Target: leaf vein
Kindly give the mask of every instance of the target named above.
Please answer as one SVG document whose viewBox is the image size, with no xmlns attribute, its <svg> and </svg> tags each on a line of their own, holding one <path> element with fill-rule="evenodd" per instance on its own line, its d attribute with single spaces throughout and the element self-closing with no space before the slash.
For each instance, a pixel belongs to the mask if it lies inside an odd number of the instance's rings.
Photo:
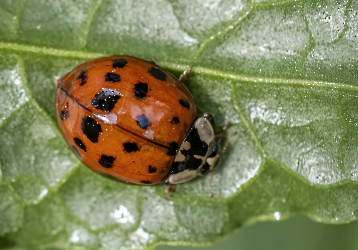
<svg viewBox="0 0 358 250">
<path fill-rule="evenodd" d="M 252 129 L 249 122 L 248 121 L 241 109 L 238 101 L 236 84 L 237 83 L 233 82 L 231 88 L 231 94 L 232 98 L 231 99 L 233 103 L 233 108 L 234 110 L 238 115 L 243 124 L 246 128 L 246 130 L 251 138 L 254 144 L 258 150 L 261 157 L 265 158 L 267 154 L 266 153 L 258 138 Z"/>
<path fill-rule="evenodd" d="M 88 41 L 88 36 L 94 19 L 97 12 L 103 1 L 104 0 L 98 0 L 92 12 L 88 17 L 87 20 L 88 20 L 87 23 L 84 33 L 84 37 L 85 43 L 84 47 L 87 47 Z"/>
<path fill-rule="evenodd" d="M 235 30 L 235 28 L 245 20 L 248 15 L 249 15 L 250 11 L 247 11 L 244 15 L 239 18 L 239 19 L 232 23 L 228 22 L 227 27 L 222 31 L 218 32 L 212 36 L 209 37 L 201 43 L 199 48 L 195 56 L 195 59 L 198 59 L 206 50 L 210 45 L 211 44 L 218 40 L 222 37 L 226 36 Z M 223 41 L 225 40 L 224 38 Z"/>
<path fill-rule="evenodd" d="M 201 73 L 218 77 L 225 79 L 229 79 L 238 81 L 251 82 L 259 85 L 262 84 L 270 84 L 293 85 L 297 85 L 315 87 L 323 87 L 335 89 L 348 89 L 358 91 L 357 86 L 345 84 L 337 82 L 331 82 L 316 80 L 293 79 L 256 77 L 247 76 L 239 74 L 222 71 L 199 66 L 194 67 L 193 71 L 200 74 Z M 8 43 L 0 42 L 0 50 L 7 50 L 12 51 L 19 54 L 22 53 L 32 53 L 50 56 L 73 58 L 92 59 L 105 56 L 109 56 L 108 54 L 87 52 L 81 51 L 72 51 L 60 49 L 43 47 L 33 46 L 21 44 L 13 43 Z M 189 65 L 182 65 L 166 61 L 162 61 L 157 64 L 170 70 L 187 69 Z"/>
</svg>

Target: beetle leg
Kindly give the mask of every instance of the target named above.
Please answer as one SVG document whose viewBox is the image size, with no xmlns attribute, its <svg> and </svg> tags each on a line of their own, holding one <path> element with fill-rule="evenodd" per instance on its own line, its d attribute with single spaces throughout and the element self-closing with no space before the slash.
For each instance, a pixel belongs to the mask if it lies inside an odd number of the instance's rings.
<svg viewBox="0 0 358 250">
<path fill-rule="evenodd" d="M 222 133 L 226 133 L 229 128 L 230 128 L 232 124 L 229 122 L 228 121 L 222 129 Z"/>
<path fill-rule="evenodd" d="M 175 185 L 172 184 L 170 185 L 169 186 L 165 191 L 166 195 L 165 198 L 168 199 L 169 199 L 171 195 L 175 190 Z"/>
<path fill-rule="evenodd" d="M 215 136 L 217 137 L 215 138 L 219 138 L 225 136 L 225 135 L 227 131 L 231 126 L 232 124 L 229 122 L 227 122 L 224 127 L 222 127 L 221 131 L 217 132 Z"/>
<path fill-rule="evenodd" d="M 183 83 L 188 79 L 190 74 L 192 70 L 192 69 L 191 65 L 188 70 L 184 71 L 179 78 L 179 81 Z"/>
</svg>

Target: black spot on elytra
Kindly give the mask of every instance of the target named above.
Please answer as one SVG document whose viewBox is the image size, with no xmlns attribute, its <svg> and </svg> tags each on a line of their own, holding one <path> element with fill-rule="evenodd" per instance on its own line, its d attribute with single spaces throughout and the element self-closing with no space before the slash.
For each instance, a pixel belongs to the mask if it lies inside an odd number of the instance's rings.
<svg viewBox="0 0 358 250">
<path fill-rule="evenodd" d="M 136 143 L 133 143 L 127 142 L 123 144 L 124 148 L 125 151 L 129 153 L 138 151 L 139 149 Z"/>
<path fill-rule="evenodd" d="M 98 139 L 99 135 L 102 131 L 102 129 L 100 125 L 97 121 L 90 117 L 85 117 L 82 119 L 81 128 L 82 132 L 84 133 L 91 142 L 98 142 Z"/>
<path fill-rule="evenodd" d="M 77 158 L 81 159 L 81 155 L 78 151 L 75 146 L 72 146 L 71 148 L 73 153 L 74 153 Z"/>
<path fill-rule="evenodd" d="M 136 116 L 135 120 L 137 121 L 138 126 L 139 126 L 143 129 L 147 129 L 149 127 L 150 123 L 147 117 L 143 114 L 142 115 Z"/>
<path fill-rule="evenodd" d="M 113 62 L 113 68 L 122 68 L 128 63 L 127 60 L 123 59 L 125 58 L 120 58 L 118 59 L 112 60 Z"/>
<path fill-rule="evenodd" d="M 97 93 L 92 101 L 92 105 L 97 109 L 109 112 L 113 109 L 117 101 L 119 100 L 120 96 L 118 92 L 113 90 L 104 90 L 98 94 Z"/>
<path fill-rule="evenodd" d="M 101 165 L 105 168 L 111 168 L 113 167 L 113 163 L 115 159 L 114 157 L 110 156 L 102 155 L 99 160 L 100 161 L 98 161 L 100 165 Z"/>
<path fill-rule="evenodd" d="M 164 81 L 166 81 L 166 75 L 167 77 L 166 73 L 162 71 L 162 70 L 155 67 L 152 67 L 148 72 L 154 77 L 159 80 Z"/>
<path fill-rule="evenodd" d="M 78 138 L 74 138 L 73 140 L 77 146 L 85 152 L 86 152 L 86 147 L 83 142 L 83 141 Z"/>
<path fill-rule="evenodd" d="M 111 82 L 119 82 L 120 80 L 120 76 L 118 74 L 112 73 L 107 73 L 105 76 L 105 80 Z"/>
<path fill-rule="evenodd" d="M 87 82 L 88 78 L 88 73 L 87 68 L 86 70 L 82 70 L 78 77 L 77 76 L 77 80 L 80 79 L 81 79 L 81 81 L 79 85 L 80 86 L 82 86 Z"/>
<path fill-rule="evenodd" d="M 179 117 L 173 117 L 173 119 L 171 121 L 172 124 L 176 123 L 174 124 L 179 123 Z"/>
<path fill-rule="evenodd" d="M 147 184 L 151 184 L 151 182 L 149 181 L 142 181 L 139 183 Z"/>
<path fill-rule="evenodd" d="M 184 99 L 180 99 L 179 102 L 181 105 L 187 109 L 191 108 L 190 107 L 189 103 L 185 100 Z"/>
<path fill-rule="evenodd" d="M 171 142 L 169 145 L 169 149 L 167 153 L 167 155 L 171 156 L 175 156 L 176 154 L 176 152 L 179 147 L 178 143 L 174 142 Z"/>
<path fill-rule="evenodd" d="M 137 99 L 140 100 L 147 96 L 148 90 L 148 85 L 146 83 L 138 82 L 135 86 L 133 90 L 134 90 L 134 93 Z"/>
<path fill-rule="evenodd" d="M 149 165 L 148 168 L 149 173 L 156 173 L 157 169 L 156 167 L 153 167 Z"/>
</svg>

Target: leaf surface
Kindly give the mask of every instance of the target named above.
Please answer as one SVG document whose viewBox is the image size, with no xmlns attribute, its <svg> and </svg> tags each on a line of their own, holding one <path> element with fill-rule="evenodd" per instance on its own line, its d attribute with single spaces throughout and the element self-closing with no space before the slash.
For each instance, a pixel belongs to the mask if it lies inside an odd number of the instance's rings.
<svg viewBox="0 0 358 250">
<path fill-rule="evenodd" d="M 171 0 L 135 1 L 101 0 L 75 1 L 3 0 L 0 9 L 0 247 L 37 248 L 47 247 L 66 248 L 74 247 L 112 249 L 143 249 L 161 243 L 200 245 L 213 242 L 242 226 L 260 220 L 280 220 L 300 211 L 315 220 L 330 223 L 345 223 L 356 219 L 358 212 L 357 153 L 357 106 L 358 4 L 354 1 L 241 1 Z M 227 134 L 231 138 L 212 182 L 214 198 L 210 198 L 210 176 L 203 177 L 177 187 L 170 201 L 164 198 L 164 186 L 140 187 L 117 183 L 96 175 L 80 163 L 67 148 L 57 125 L 54 100 L 56 87 L 55 80 L 86 60 L 112 54 L 126 54 L 153 61 L 178 75 L 190 65 L 194 67 L 188 86 L 197 101 L 199 111 L 213 113 L 218 128 L 230 121 L 233 125 Z"/>
</svg>

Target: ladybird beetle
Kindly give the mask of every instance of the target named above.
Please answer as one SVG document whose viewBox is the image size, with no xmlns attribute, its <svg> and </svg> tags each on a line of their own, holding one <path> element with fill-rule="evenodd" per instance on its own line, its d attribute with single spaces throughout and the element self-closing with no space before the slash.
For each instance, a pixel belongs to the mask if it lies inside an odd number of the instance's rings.
<svg viewBox="0 0 358 250">
<path fill-rule="evenodd" d="M 74 153 L 85 165 L 98 174 L 124 182 L 142 185 L 152 185 L 165 182 L 170 185 L 183 183 L 213 170 L 220 151 L 219 143 L 213 129 L 214 122 L 212 114 L 205 114 L 197 118 L 197 108 L 193 97 L 183 83 L 168 72 L 154 63 L 129 56 L 111 56 L 96 59 L 82 64 L 58 80 L 58 84 L 56 96 L 56 110 L 58 123 L 65 140 Z"/>
</svg>

